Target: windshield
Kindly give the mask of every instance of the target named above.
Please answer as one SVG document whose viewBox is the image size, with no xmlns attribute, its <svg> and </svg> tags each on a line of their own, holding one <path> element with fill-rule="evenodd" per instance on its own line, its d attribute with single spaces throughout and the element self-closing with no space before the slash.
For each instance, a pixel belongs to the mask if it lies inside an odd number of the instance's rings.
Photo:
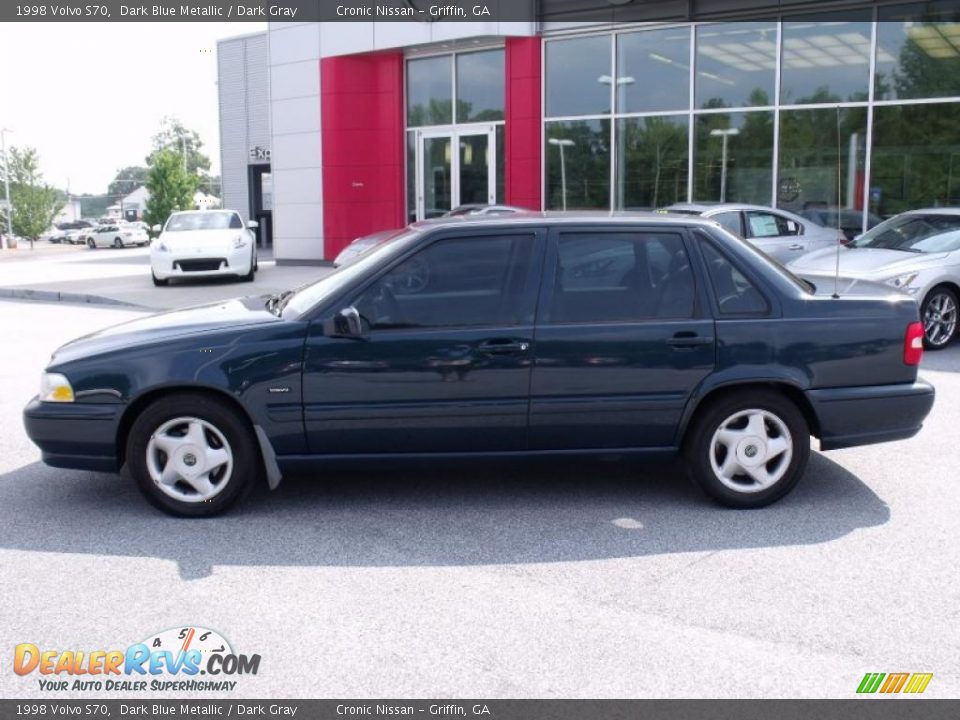
<svg viewBox="0 0 960 720">
<path fill-rule="evenodd" d="M 320 280 L 294 290 L 289 297 L 283 298 L 282 317 L 295 319 L 315 306 L 338 293 L 373 266 L 392 255 L 403 250 L 414 238 L 418 237 L 420 232 L 409 230 L 400 233 L 366 252 L 354 263 L 339 268 Z"/>
<path fill-rule="evenodd" d="M 848 247 L 887 249 L 919 253 L 932 253 L 949 252 L 960 249 L 960 215 L 918 214 L 904 214 L 888 219 L 852 242 Z"/>
<path fill-rule="evenodd" d="M 203 212 L 181 213 L 171 216 L 165 228 L 164 232 L 171 232 L 203 230 L 242 229 L 244 224 L 236 213 L 228 212 L 219 212 L 201 211 Z"/>
</svg>

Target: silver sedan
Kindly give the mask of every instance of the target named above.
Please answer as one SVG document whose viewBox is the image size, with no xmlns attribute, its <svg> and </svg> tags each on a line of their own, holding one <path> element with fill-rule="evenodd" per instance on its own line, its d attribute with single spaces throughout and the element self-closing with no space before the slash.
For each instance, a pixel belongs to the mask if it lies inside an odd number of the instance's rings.
<svg viewBox="0 0 960 720">
<path fill-rule="evenodd" d="M 917 298 L 925 332 L 924 345 L 931 350 L 945 347 L 956 334 L 958 322 L 958 296 L 960 292 L 960 209 L 934 208 L 907 212 L 890 218 L 857 238 L 839 251 L 839 273 L 845 278 L 882 282 Z M 808 278 L 816 284 L 832 282 L 837 262 L 836 251 L 831 248 L 806 255 L 789 264 L 788 268 L 797 274 Z"/>
</svg>

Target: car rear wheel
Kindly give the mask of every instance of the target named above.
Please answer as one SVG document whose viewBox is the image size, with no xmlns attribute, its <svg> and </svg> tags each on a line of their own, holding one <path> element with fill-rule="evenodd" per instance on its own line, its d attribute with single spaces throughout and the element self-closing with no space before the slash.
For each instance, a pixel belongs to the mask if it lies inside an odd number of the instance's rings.
<svg viewBox="0 0 960 720">
<path fill-rule="evenodd" d="M 933 289 L 924 300 L 921 309 L 921 317 L 924 328 L 924 347 L 931 350 L 938 350 L 946 347 L 956 333 L 958 321 L 958 297 L 950 288 L 940 286 Z"/>
<path fill-rule="evenodd" d="M 130 430 L 126 451 L 127 465 L 140 490 L 151 504 L 170 514 L 183 517 L 210 517 L 224 512 L 250 489 L 259 476 L 261 465 L 255 437 L 245 417 L 224 402 L 204 395 L 181 393 L 162 398 L 147 407 L 137 418 Z"/>
<path fill-rule="evenodd" d="M 87 244 L 90 250 L 91 249 L 96 249 L 96 245 L 93 239 L 88 237 Z"/>
<path fill-rule="evenodd" d="M 154 286 L 167 286 L 169 282 L 169 279 L 161 279 L 157 277 L 153 271 L 151 271 L 152 278 Z"/>
<path fill-rule="evenodd" d="M 123 242 L 121 238 L 117 237 L 116 237 L 113 242 L 113 247 L 116 248 L 123 248 Z"/>
<path fill-rule="evenodd" d="M 803 414 L 789 399 L 776 392 L 758 389 L 741 391 L 726 395 L 711 403 L 700 413 L 688 432 L 684 450 L 688 469 L 693 479 L 705 493 L 720 504 L 737 508 L 763 507 L 777 501 L 791 491 L 804 472 L 809 456 L 809 429 Z"/>
</svg>

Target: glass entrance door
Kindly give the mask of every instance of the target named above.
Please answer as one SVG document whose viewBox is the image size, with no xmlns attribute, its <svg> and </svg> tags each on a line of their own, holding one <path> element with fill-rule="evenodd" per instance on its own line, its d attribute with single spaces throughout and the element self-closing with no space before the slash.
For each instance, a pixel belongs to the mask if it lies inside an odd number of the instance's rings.
<svg viewBox="0 0 960 720">
<path fill-rule="evenodd" d="M 417 155 L 417 219 L 422 220 L 441 216 L 455 207 L 465 204 L 491 204 L 496 202 L 495 126 L 483 126 L 457 129 L 431 129 L 418 132 Z"/>
</svg>

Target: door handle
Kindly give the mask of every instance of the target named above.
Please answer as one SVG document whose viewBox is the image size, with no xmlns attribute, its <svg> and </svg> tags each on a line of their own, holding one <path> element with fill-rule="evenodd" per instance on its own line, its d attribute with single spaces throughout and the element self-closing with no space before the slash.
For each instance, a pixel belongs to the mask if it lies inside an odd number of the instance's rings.
<svg viewBox="0 0 960 720">
<path fill-rule="evenodd" d="M 699 336 L 691 332 L 679 332 L 665 342 L 675 350 L 690 350 L 698 346 L 712 344 L 715 339 L 711 336 Z"/>
<path fill-rule="evenodd" d="M 804 246 L 801 244 L 796 243 L 789 246 L 789 249 L 795 251 L 803 250 Z"/>
<path fill-rule="evenodd" d="M 482 342 L 478 347 L 479 351 L 487 354 L 494 355 L 518 354 L 525 352 L 529 349 L 530 345 L 528 341 L 508 339 L 494 339 Z"/>
</svg>

